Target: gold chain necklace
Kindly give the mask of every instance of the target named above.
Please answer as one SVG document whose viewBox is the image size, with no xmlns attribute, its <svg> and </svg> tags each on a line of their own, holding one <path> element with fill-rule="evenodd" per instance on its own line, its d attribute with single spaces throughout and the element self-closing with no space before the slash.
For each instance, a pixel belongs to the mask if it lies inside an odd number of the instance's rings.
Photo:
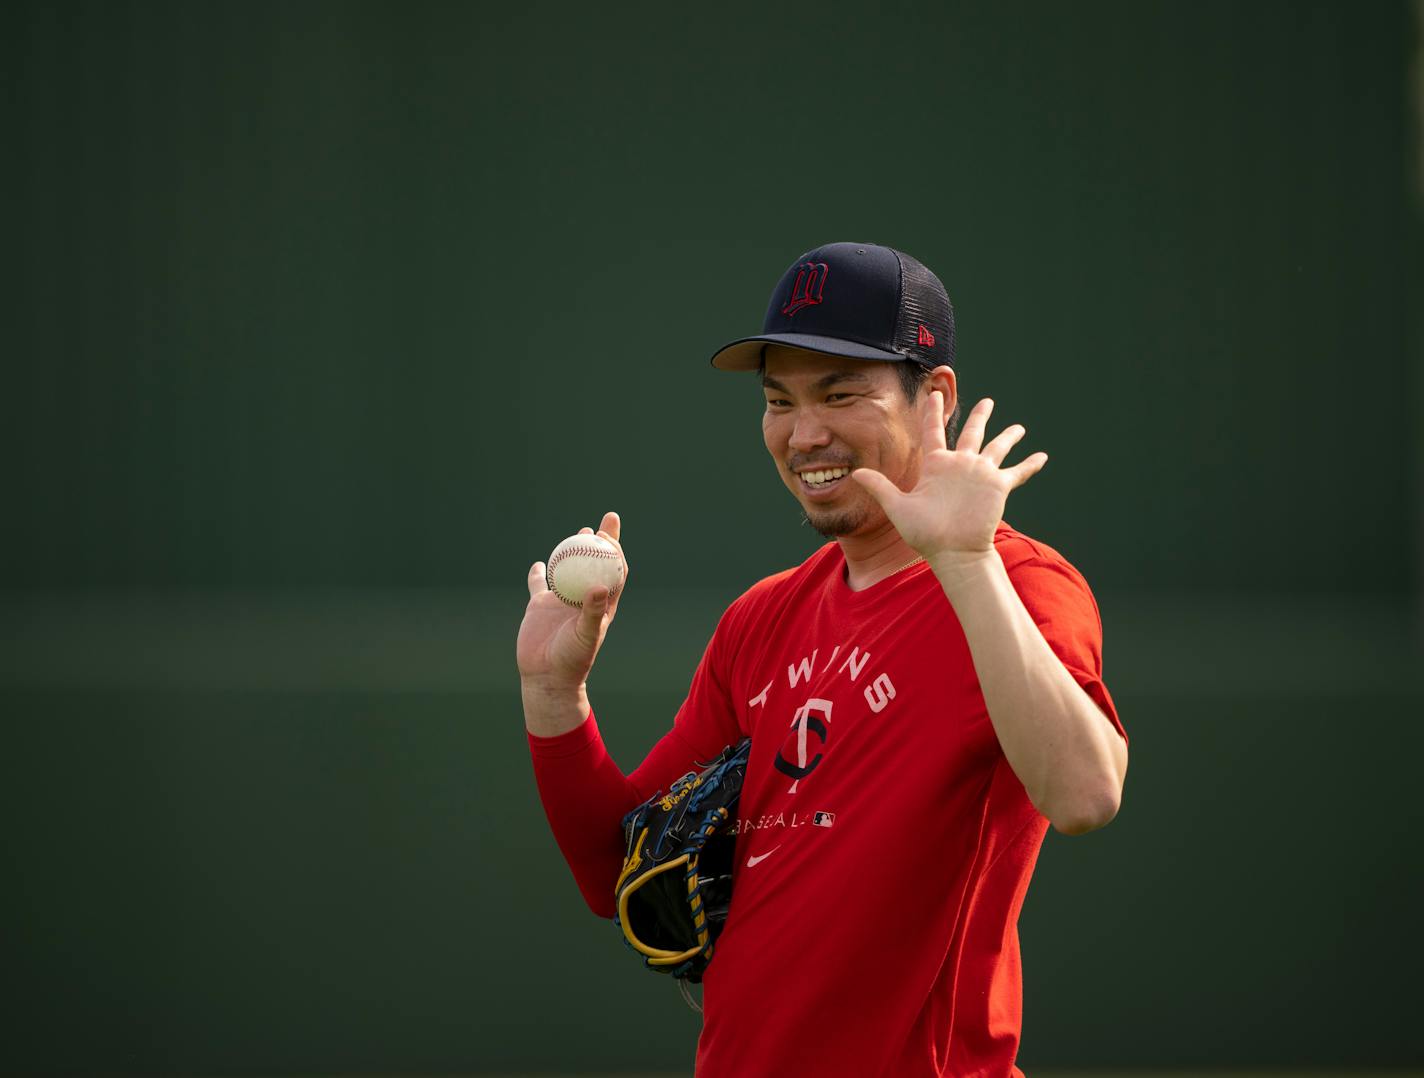
<svg viewBox="0 0 1424 1078">
<path fill-rule="evenodd" d="M 918 555 L 910 561 L 902 565 L 898 568 L 892 571 L 891 576 L 895 575 L 907 568 L 908 568 L 923 560 L 923 555 Z"/>
</svg>

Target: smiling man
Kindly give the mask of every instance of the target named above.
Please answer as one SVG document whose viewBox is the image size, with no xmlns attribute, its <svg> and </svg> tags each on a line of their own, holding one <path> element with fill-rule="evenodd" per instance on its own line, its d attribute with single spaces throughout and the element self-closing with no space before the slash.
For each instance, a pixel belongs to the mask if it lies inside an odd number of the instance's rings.
<svg viewBox="0 0 1424 1078">
<path fill-rule="evenodd" d="M 975 404 L 950 450 L 958 409 L 953 310 L 937 276 L 902 252 L 870 244 L 836 243 L 806 253 L 777 282 L 761 334 L 732 342 L 711 359 L 719 369 L 761 372 L 765 447 L 810 524 L 830 540 L 800 565 L 760 580 L 727 608 L 670 729 L 628 777 L 607 756 L 588 701 L 587 679 L 618 602 L 597 588 L 577 612 L 546 591 L 542 562 L 529 569 L 531 597 L 517 643 L 527 729 L 538 785 L 554 833 L 592 910 L 609 918 L 623 851 L 619 822 L 625 812 L 746 736 L 753 743 L 741 797 L 731 908 L 704 980 L 704 1026 L 696 1054 L 701 1078 L 1015 1075 L 1022 1014 L 1017 919 L 1047 826 L 1073 836 L 1104 826 L 1118 812 L 1127 764 L 1126 737 L 1102 678 L 1100 621 L 1088 584 L 1060 554 L 1002 521 L 1007 495 L 1044 467 L 1042 451 L 1008 467 L 1005 459 L 1026 432 L 1015 423 L 985 442 L 992 401 Z M 609 512 L 599 532 L 617 543 L 620 519 Z"/>
</svg>

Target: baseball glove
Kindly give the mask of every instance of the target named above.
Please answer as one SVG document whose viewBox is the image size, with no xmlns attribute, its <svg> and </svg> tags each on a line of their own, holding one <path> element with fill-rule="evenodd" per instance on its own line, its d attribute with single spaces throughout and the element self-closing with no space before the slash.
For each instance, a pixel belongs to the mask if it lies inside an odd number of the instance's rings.
<svg viewBox="0 0 1424 1078">
<path fill-rule="evenodd" d="M 690 772 L 675 782 L 666 794 L 649 800 L 624 816 L 625 862 L 615 887 L 618 923 L 628 945 L 642 956 L 647 968 L 698 984 L 712 956 L 714 944 L 724 924 L 731 897 L 737 807 L 750 750 L 749 738 L 735 745 L 727 748 L 701 772 Z"/>
</svg>

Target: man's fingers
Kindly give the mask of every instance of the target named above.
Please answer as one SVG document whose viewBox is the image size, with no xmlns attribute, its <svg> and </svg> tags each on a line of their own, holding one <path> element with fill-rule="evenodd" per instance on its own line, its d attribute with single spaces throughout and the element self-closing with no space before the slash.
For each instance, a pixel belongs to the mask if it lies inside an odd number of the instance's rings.
<svg viewBox="0 0 1424 1078">
<path fill-rule="evenodd" d="M 628 578 L 630 574 L 630 567 L 626 555 L 616 534 L 601 529 L 597 535 L 611 543 L 618 551 L 623 565 L 623 584 L 619 591 L 619 595 L 612 600 L 612 605 L 616 607 L 618 599 L 626 588 Z"/>
<path fill-rule="evenodd" d="M 618 550 L 623 563 L 624 583 L 625 588 L 630 569 L 624 550 L 621 544 L 621 519 L 617 511 L 609 511 L 604 514 L 597 534 L 614 545 Z M 616 598 L 612 602 L 616 606 Z"/>
<path fill-rule="evenodd" d="M 981 452 L 981 456 L 992 461 L 996 466 L 1001 465 L 1014 445 L 1018 443 L 1026 433 L 1026 429 L 1020 424 L 1014 424 L 1008 427 L 992 440 Z"/>
<path fill-rule="evenodd" d="M 628 565 L 625 552 L 622 547 L 620 538 L 621 524 L 620 518 L 616 512 L 609 512 L 604 515 L 597 535 L 609 542 L 617 548 L 623 560 L 625 578 L 628 571 Z"/>
<path fill-rule="evenodd" d="M 946 402 L 943 392 L 933 389 L 930 393 L 930 406 L 925 415 L 922 432 L 922 444 L 925 451 L 942 450 L 947 448 L 945 437 L 945 410 Z"/>
<path fill-rule="evenodd" d="M 586 534 L 592 534 L 594 530 L 590 526 L 585 526 L 580 528 L 577 534 L 581 535 Z"/>
<path fill-rule="evenodd" d="M 576 629 L 576 635 L 587 648 L 592 649 L 598 644 L 602 631 L 602 620 L 608 609 L 609 603 L 609 588 L 597 584 L 585 594 Z"/>
<path fill-rule="evenodd" d="M 994 406 L 993 399 L 986 398 L 979 401 L 970 412 L 956 444 L 956 450 L 961 451 L 967 450 L 977 452 L 981 447 L 988 420 Z"/>
<path fill-rule="evenodd" d="M 882 507 L 888 510 L 889 502 L 902 493 L 894 483 L 877 471 L 866 468 L 860 468 L 851 472 L 851 478 L 861 484 Z"/>
<path fill-rule="evenodd" d="M 545 563 L 537 560 L 530 568 L 527 581 L 529 593 L 531 597 L 549 590 L 547 584 Z"/>
<path fill-rule="evenodd" d="M 1012 468 L 1004 470 L 1004 474 L 1010 477 L 1010 490 L 1015 489 L 1023 484 L 1044 467 L 1048 459 L 1047 453 L 1041 451 L 1033 454 L 1017 465 Z"/>
</svg>

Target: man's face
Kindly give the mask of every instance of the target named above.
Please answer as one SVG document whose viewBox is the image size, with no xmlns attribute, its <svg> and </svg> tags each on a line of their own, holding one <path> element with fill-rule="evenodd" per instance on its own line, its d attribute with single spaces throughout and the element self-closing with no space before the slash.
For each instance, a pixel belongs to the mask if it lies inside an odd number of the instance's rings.
<svg viewBox="0 0 1424 1078">
<path fill-rule="evenodd" d="M 908 402 L 891 363 L 859 361 L 771 345 L 766 350 L 763 383 L 767 407 L 763 418 L 764 441 L 785 484 L 800 503 L 811 526 L 825 536 L 848 536 L 870 532 L 887 521 L 883 511 L 863 487 L 848 477 L 851 470 L 862 466 L 875 469 L 906 490 L 917 481 L 921 457 L 919 408 L 923 392 L 914 404 Z"/>
</svg>

